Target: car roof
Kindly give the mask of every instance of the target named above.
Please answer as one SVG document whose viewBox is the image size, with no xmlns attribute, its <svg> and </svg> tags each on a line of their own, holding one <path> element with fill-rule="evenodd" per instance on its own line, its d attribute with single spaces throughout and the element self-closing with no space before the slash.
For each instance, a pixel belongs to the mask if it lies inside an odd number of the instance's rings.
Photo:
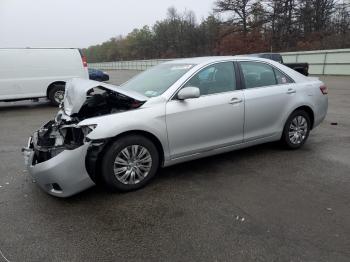
<svg viewBox="0 0 350 262">
<path fill-rule="evenodd" d="M 221 56 L 199 57 L 179 59 L 175 59 L 164 63 L 167 64 L 191 64 L 195 65 L 192 70 L 197 70 L 202 67 L 212 63 L 218 62 L 233 61 L 258 61 L 266 63 L 278 68 L 291 77 L 297 82 L 301 81 L 305 81 L 306 77 L 302 75 L 294 70 L 279 63 L 273 60 L 268 59 L 259 57 L 243 55 L 237 55 L 235 56 Z"/>
<path fill-rule="evenodd" d="M 250 60 L 255 61 L 259 60 L 260 61 L 271 62 L 271 60 L 266 59 L 262 58 L 249 56 L 245 55 L 238 55 L 236 56 L 216 56 L 200 57 L 186 58 L 176 59 L 166 62 L 166 64 L 205 64 L 214 62 L 225 61 L 244 60 Z"/>
</svg>

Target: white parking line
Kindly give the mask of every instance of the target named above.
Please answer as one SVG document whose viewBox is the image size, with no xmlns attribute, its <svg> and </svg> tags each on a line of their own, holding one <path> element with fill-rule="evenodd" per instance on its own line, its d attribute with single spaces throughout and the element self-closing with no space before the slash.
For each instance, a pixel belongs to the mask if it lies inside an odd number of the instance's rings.
<svg viewBox="0 0 350 262">
<path fill-rule="evenodd" d="M 10 262 L 4 255 L 1 250 L 0 248 L 0 255 L 4 258 L 6 262 Z"/>
</svg>

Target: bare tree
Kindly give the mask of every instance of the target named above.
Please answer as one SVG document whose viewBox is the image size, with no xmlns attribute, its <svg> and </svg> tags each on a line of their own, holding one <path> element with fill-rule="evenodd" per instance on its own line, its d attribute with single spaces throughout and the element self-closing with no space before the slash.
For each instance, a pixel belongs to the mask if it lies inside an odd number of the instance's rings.
<svg viewBox="0 0 350 262">
<path fill-rule="evenodd" d="M 297 5 L 298 3 L 298 7 L 297 14 L 299 23 L 302 25 L 301 29 L 305 34 L 315 32 L 325 31 L 330 24 L 329 24 L 336 2 L 335 0 L 298 0 Z"/>
<path fill-rule="evenodd" d="M 289 47 L 292 43 L 292 40 L 294 36 L 295 26 L 295 20 L 296 0 L 267 0 L 265 3 L 269 19 L 269 26 L 271 34 L 270 42 L 271 44 L 271 48 L 273 47 L 277 49 L 289 49 Z"/>
<path fill-rule="evenodd" d="M 248 32 L 248 17 L 250 16 L 252 8 L 253 1 L 251 0 L 220 0 L 216 1 L 215 6 L 216 6 L 215 11 L 221 13 L 227 13 L 227 12 L 231 14 L 231 19 L 227 22 L 237 25 L 241 26 L 244 34 L 245 36 Z"/>
<path fill-rule="evenodd" d="M 336 33 L 340 38 L 340 42 L 337 37 L 335 42 L 333 39 L 329 39 L 329 42 L 333 42 L 331 43 L 338 48 L 350 47 L 350 1 L 342 1 L 338 3 L 337 3 L 335 7 L 335 10 L 332 16 L 332 20 L 331 24 L 332 26 L 331 30 Z"/>
<path fill-rule="evenodd" d="M 212 15 L 203 20 L 198 24 L 192 11 L 179 12 L 173 7 L 168 9 L 167 17 L 151 27 L 145 27 L 134 30 L 126 36 L 115 37 L 99 45 L 92 46 L 84 50 L 90 62 L 109 61 L 124 59 L 188 57 L 192 56 L 220 54 L 224 55 L 257 52 L 265 52 L 272 49 L 275 51 L 350 48 L 350 0 L 216 0 L 215 5 L 216 16 Z"/>
</svg>

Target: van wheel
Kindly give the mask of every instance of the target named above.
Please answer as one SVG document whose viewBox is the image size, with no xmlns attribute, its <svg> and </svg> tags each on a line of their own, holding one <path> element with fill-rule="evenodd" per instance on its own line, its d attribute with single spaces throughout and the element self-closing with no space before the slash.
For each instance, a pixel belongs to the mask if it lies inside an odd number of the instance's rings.
<svg viewBox="0 0 350 262">
<path fill-rule="evenodd" d="M 49 92 L 48 97 L 50 101 L 53 105 L 58 106 L 63 100 L 64 99 L 65 87 L 64 85 L 55 85 L 54 88 L 53 86 Z"/>
<path fill-rule="evenodd" d="M 311 122 L 308 113 L 303 110 L 296 110 L 290 115 L 285 124 L 281 141 L 284 146 L 289 149 L 297 149 L 301 147 L 306 141 L 308 137 L 310 132 Z"/>
<path fill-rule="evenodd" d="M 110 145 L 103 157 L 101 163 L 101 171 L 102 179 L 108 188 L 114 191 L 130 191 L 138 189 L 147 184 L 155 175 L 158 169 L 159 163 L 159 154 L 157 148 L 150 140 L 143 136 L 139 135 L 129 135 L 120 138 Z"/>
</svg>

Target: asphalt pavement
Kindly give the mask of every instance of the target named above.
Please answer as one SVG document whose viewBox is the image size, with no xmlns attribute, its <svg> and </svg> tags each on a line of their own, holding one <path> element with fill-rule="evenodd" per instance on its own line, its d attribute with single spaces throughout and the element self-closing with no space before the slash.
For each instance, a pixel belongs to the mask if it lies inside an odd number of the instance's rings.
<svg viewBox="0 0 350 262">
<path fill-rule="evenodd" d="M 37 102 L 26 101 L 11 103 L 0 103 L 0 261 L 122 261 L 345 261 L 350 261 L 350 77 L 334 77 L 322 77 L 329 88 L 329 112 L 325 121 L 311 133 L 308 141 L 302 149 L 295 151 L 284 150 L 274 143 L 267 144 L 186 163 L 163 169 L 150 185 L 136 192 L 124 193 L 108 193 L 101 188 L 95 187 L 68 199 L 59 199 L 48 195 L 40 190 L 26 172 L 20 150 L 26 143 L 29 136 L 43 123 L 54 116 L 57 110 L 44 100 Z M 111 82 L 118 84 L 128 80 L 136 71 L 111 71 Z"/>
</svg>

